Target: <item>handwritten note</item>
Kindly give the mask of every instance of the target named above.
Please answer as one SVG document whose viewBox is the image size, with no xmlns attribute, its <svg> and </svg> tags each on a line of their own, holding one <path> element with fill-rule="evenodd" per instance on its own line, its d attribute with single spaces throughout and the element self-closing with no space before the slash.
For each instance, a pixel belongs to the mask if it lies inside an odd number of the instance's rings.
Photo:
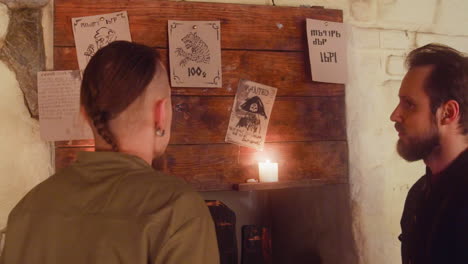
<svg viewBox="0 0 468 264">
<path fill-rule="evenodd" d="M 219 21 L 180 21 L 168 20 L 169 44 L 170 71 L 171 75 L 171 85 L 175 87 L 222 87 L 221 56 L 221 48 L 220 44 L 221 30 Z"/>
<path fill-rule="evenodd" d="M 80 70 L 84 70 L 91 57 L 101 48 L 116 40 L 122 40 L 131 41 L 131 38 L 129 26 L 128 16 L 126 11 L 119 12 L 99 15 L 75 18 L 72 18 L 73 33 L 75 40 L 78 62 Z"/>
<path fill-rule="evenodd" d="M 307 33 L 312 79 L 319 82 L 338 83 L 346 83 L 347 77 L 347 65 L 346 42 L 346 31 L 343 23 L 330 22 L 321 20 L 307 19 Z"/>
<path fill-rule="evenodd" d="M 265 140 L 270 116 L 275 99 L 276 98 L 277 88 L 272 87 L 246 80 L 240 80 L 233 106 L 227 133 L 225 140 L 227 142 L 236 144 L 242 146 L 253 148 L 259 150 L 263 150 Z"/>
<path fill-rule="evenodd" d="M 77 69 L 76 71 L 50 71 L 38 72 L 37 76 L 38 86 L 39 119 L 40 125 L 40 131 L 42 139 L 50 141 L 88 139 L 92 139 L 93 137 L 91 130 L 84 118 L 80 113 L 80 88 L 81 80 L 80 73 Z"/>
</svg>

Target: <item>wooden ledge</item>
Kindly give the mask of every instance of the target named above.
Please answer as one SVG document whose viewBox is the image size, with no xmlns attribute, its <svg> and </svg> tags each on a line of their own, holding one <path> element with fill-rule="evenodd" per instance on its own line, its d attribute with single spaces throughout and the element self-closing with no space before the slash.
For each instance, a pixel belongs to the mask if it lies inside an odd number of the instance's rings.
<svg viewBox="0 0 468 264">
<path fill-rule="evenodd" d="M 233 185 L 234 190 L 241 191 L 267 190 L 283 189 L 294 188 L 300 188 L 318 186 L 322 186 L 332 184 L 342 184 L 348 182 L 346 178 L 338 178 L 336 179 L 312 179 L 306 180 L 288 181 L 257 183 L 242 183 Z"/>
</svg>

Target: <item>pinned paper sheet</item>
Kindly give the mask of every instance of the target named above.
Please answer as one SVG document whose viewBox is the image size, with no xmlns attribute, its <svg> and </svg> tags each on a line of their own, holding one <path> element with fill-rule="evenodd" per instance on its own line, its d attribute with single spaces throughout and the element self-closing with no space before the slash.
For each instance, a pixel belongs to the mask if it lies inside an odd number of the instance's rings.
<svg viewBox="0 0 468 264">
<path fill-rule="evenodd" d="M 347 65 L 346 42 L 346 36 L 345 27 L 343 23 L 330 22 L 321 20 L 307 19 L 307 33 L 311 71 L 313 81 L 333 83 L 346 83 L 347 77 Z"/>
<path fill-rule="evenodd" d="M 87 139 L 92 139 L 93 135 L 91 130 L 84 118 L 80 113 L 80 90 L 81 80 L 80 73 L 77 69 L 76 71 L 50 71 L 38 72 L 37 76 L 38 84 L 38 94 L 39 112 L 40 132 L 42 139 L 50 141 Z"/>
<path fill-rule="evenodd" d="M 121 12 L 76 18 L 72 18 L 72 24 L 75 41 L 78 62 L 80 70 L 84 70 L 91 57 L 101 48 L 116 40 L 122 40 L 131 41 L 128 17 L 126 11 L 121 11 Z"/>
<path fill-rule="evenodd" d="M 277 88 L 272 87 L 246 80 L 240 80 L 233 106 L 227 133 L 225 140 L 227 142 L 236 144 L 242 146 L 253 148 L 259 150 L 263 150 L 265 140 L 270 116 L 275 99 L 276 98 Z"/>
<path fill-rule="evenodd" d="M 221 47 L 220 40 L 221 36 L 220 21 L 178 21 L 168 20 L 169 47 L 170 70 L 171 78 L 171 86 L 176 87 L 222 87 L 221 54 Z"/>
</svg>

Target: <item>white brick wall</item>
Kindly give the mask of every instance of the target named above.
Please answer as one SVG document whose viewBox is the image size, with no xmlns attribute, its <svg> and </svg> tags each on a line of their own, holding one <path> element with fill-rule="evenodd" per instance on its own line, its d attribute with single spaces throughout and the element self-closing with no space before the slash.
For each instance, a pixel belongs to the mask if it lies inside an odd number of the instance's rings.
<svg viewBox="0 0 468 264">
<path fill-rule="evenodd" d="M 442 34 L 461 35 L 468 36 L 468 13 L 467 0 L 442 0 L 437 8 L 437 12 L 435 13 L 434 22 L 433 32 L 441 33 Z"/>
<path fill-rule="evenodd" d="M 410 48 L 414 45 L 415 33 L 413 32 L 404 31 L 396 30 L 382 30 L 380 35 L 381 39 L 381 45 L 380 47 L 384 49 L 395 49 L 406 50 Z"/>
<path fill-rule="evenodd" d="M 354 45 L 355 48 L 360 49 L 379 49 L 380 47 L 380 30 L 374 29 L 363 28 L 355 27 L 351 27 L 350 30 L 350 44 Z"/>
<path fill-rule="evenodd" d="M 380 25 L 391 28 L 395 27 L 411 29 L 415 29 L 427 26 L 432 24 L 437 5 L 437 0 L 396 0 L 392 1 L 379 1 L 378 16 Z"/>
<path fill-rule="evenodd" d="M 405 67 L 404 69 L 405 56 L 394 55 L 390 55 L 387 57 L 386 66 L 386 73 L 392 76 L 403 76 L 406 72 Z"/>
<path fill-rule="evenodd" d="M 376 1 L 374 0 L 351 0 L 350 3 L 350 12 L 351 18 L 359 22 L 374 23 L 377 18 L 377 8 Z"/>
<path fill-rule="evenodd" d="M 419 33 L 417 33 L 416 38 L 416 42 L 417 46 L 422 46 L 434 42 L 443 44 L 448 45 L 459 50 L 463 52 L 468 53 L 468 33 L 467 36 L 451 36 L 439 34 Z M 467 17 L 468 15 L 468 10 L 467 12 Z M 468 31 L 468 26 L 466 28 Z"/>
</svg>

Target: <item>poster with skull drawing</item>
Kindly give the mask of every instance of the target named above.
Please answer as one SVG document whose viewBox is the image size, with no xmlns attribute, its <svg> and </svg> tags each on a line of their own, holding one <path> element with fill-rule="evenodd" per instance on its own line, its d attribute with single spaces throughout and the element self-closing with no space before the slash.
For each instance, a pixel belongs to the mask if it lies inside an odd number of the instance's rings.
<svg viewBox="0 0 468 264">
<path fill-rule="evenodd" d="M 242 146 L 253 148 L 259 150 L 263 150 L 265 140 L 270 116 L 275 99 L 276 98 L 277 88 L 272 87 L 246 80 L 240 80 L 237 91 L 232 110 L 228 129 L 225 140 L 227 142 L 236 144 Z"/>
<path fill-rule="evenodd" d="M 129 26 L 128 16 L 126 11 L 85 17 L 72 18 L 72 24 L 79 67 L 80 70 L 84 70 L 91 57 L 101 48 L 116 40 L 121 40 L 132 41 L 131 38 Z"/>
<path fill-rule="evenodd" d="M 222 87 L 221 56 L 221 47 L 220 40 L 221 36 L 220 21 L 182 21 L 168 20 L 169 50 L 171 85 L 174 87 L 192 87 L 215 88 Z"/>
</svg>

